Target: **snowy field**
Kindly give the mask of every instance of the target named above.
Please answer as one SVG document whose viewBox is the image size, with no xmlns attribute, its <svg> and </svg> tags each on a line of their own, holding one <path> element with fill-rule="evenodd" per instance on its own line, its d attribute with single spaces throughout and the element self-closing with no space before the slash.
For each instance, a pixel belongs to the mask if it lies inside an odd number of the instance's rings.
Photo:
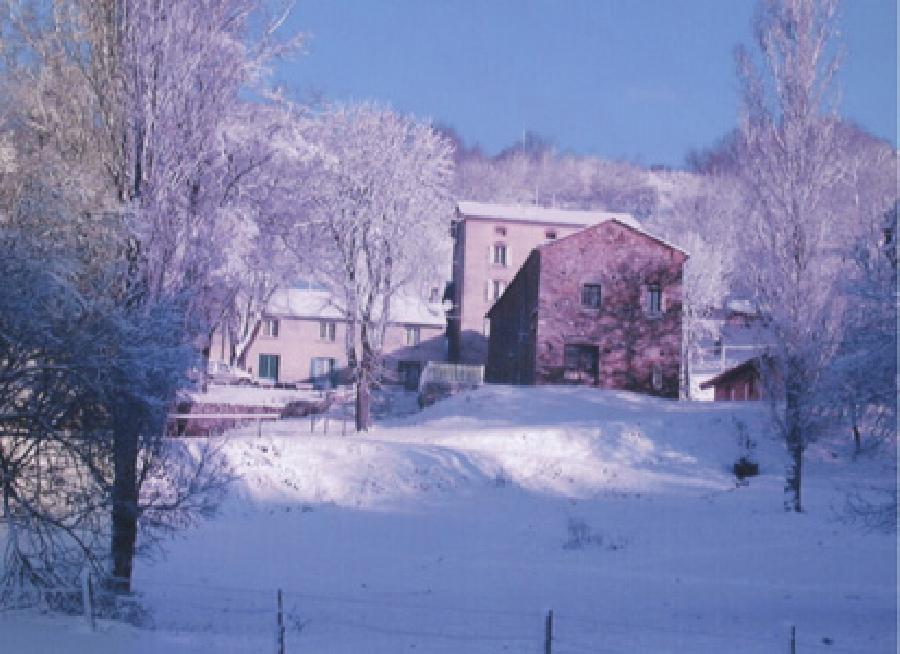
<svg viewBox="0 0 900 654">
<path fill-rule="evenodd" d="M 582 388 L 517 388 L 496 386 L 452 398 L 414 416 L 383 423 L 366 437 L 309 434 L 309 420 L 282 421 L 230 434 L 224 449 L 241 476 L 220 515 L 170 542 L 166 558 L 137 564 L 135 584 L 149 610 L 145 628 L 103 622 L 92 634 L 77 620 L 26 613 L 0 614 L 0 653 L 74 652 L 274 652 L 276 589 L 284 589 L 287 653 L 543 653 L 545 612 L 554 610 L 553 654 L 689 652 L 703 654 L 788 652 L 789 625 L 797 625 L 797 653 L 894 653 L 897 645 L 896 535 L 865 530 L 840 518 L 845 491 L 854 484 L 892 474 L 870 458 L 851 463 L 845 444 L 820 443 L 809 450 L 804 482 L 806 514 L 796 515 L 782 511 L 784 449 L 767 436 L 762 406 L 681 403 Z M 741 422 L 755 439 L 763 475 L 738 488 L 728 468 L 740 454 L 735 438 Z"/>
</svg>

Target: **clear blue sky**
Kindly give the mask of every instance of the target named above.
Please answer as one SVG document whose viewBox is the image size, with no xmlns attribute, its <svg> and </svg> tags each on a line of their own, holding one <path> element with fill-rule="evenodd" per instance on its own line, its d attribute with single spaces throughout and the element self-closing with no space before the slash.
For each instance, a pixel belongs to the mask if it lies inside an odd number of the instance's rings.
<svg viewBox="0 0 900 654">
<path fill-rule="evenodd" d="M 681 165 L 688 149 L 708 146 L 736 124 L 738 95 L 732 52 L 738 42 L 750 43 L 754 0 L 299 0 L 289 27 L 311 33 L 307 53 L 278 66 L 275 82 L 302 96 L 310 94 L 337 101 L 372 100 L 455 127 L 469 145 L 476 143 L 492 154 L 521 138 L 524 129 L 549 138 L 559 149 L 650 164 Z M 841 23 L 846 56 L 840 78 L 843 114 L 878 136 L 897 143 L 897 0 L 844 0 Z"/>
</svg>

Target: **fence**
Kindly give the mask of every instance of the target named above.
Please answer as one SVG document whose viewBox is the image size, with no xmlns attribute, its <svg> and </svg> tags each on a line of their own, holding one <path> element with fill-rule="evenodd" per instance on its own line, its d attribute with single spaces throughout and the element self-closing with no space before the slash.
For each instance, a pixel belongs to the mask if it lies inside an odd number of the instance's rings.
<svg viewBox="0 0 900 654">
<path fill-rule="evenodd" d="M 244 423 L 256 422 L 257 435 L 261 435 L 261 424 L 263 420 L 278 420 L 281 416 L 277 413 L 223 413 L 174 413 L 167 416 L 166 434 L 171 437 L 186 435 L 188 422 L 199 423 L 206 436 L 211 436 Z"/>
<path fill-rule="evenodd" d="M 197 634 L 197 638 L 231 639 L 235 648 L 250 651 L 273 651 L 277 654 L 331 651 L 425 651 L 437 654 L 465 651 L 470 654 L 506 651 L 536 654 L 618 654 L 661 651 L 736 652 L 789 652 L 793 654 L 842 654 L 872 650 L 872 643 L 835 642 L 827 638 L 804 636 L 802 625 L 781 624 L 720 631 L 672 621 L 656 625 L 644 613 L 626 621 L 565 607 L 561 610 L 510 610 L 492 605 L 456 604 L 441 601 L 435 594 L 410 591 L 383 591 L 353 595 L 307 592 L 295 589 L 205 585 L 165 581 L 137 581 L 135 585 L 145 609 L 142 613 L 144 625 L 158 630 Z M 45 589 L 44 593 L 68 593 L 82 598 L 84 619 L 90 629 L 94 629 L 94 581 L 86 574 L 79 588 Z"/>
<path fill-rule="evenodd" d="M 447 363 L 430 361 L 427 362 L 420 378 L 419 391 L 425 384 L 432 383 L 455 384 L 463 384 L 477 386 L 484 383 L 484 366 Z"/>
</svg>

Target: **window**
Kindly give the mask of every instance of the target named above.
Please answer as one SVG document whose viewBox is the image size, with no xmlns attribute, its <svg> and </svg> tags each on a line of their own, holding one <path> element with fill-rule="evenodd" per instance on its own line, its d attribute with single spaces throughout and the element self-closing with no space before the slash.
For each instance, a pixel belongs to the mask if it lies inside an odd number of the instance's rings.
<svg viewBox="0 0 900 654">
<path fill-rule="evenodd" d="M 545 238 L 548 240 L 555 240 L 557 237 L 557 231 L 555 230 L 549 229 L 545 231 Z"/>
<path fill-rule="evenodd" d="M 422 369 L 422 363 L 418 361 L 398 361 L 398 381 L 404 386 L 406 390 L 417 390 Z"/>
<path fill-rule="evenodd" d="M 315 388 L 322 389 L 333 386 L 335 382 L 335 359 L 324 357 L 315 357 L 310 359 L 310 378 Z"/>
<path fill-rule="evenodd" d="M 270 337 L 274 338 L 278 337 L 279 325 L 279 321 L 276 319 L 264 319 L 262 322 L 262 335 L 266 337 Z"/>
<path fill-rule="evenodd" d="M 500 280 L 492 280 L 491 285 L 491 299 L 496 302 L 502 295 L 505 289 L 506 285 L 504 281 Z"/>
<path fill-rule="evenodd" d="M 405 341 L 407 346 L 414 346 L 420 343 L 421 336 L 421 332 L 420 327 L 416 326 L 411 326 L 407 325 L 405 331 Z"/>
<path fill-rule="evenodd" d="M 491 260 L 493 264 L 505 266 L 507 265 L 507 245 L 502 243 L 498 243 L 493 245 Z"/>
<path fill-rule="evenodd" d="M 320 339 L 327 341 L 336 341 L 336 323 L 332 321 L 320 321 Z"/>
<path fill-rule="evenodd" d="M 499 236 L 505 236 L 507 235 L 507 231 L 506 227 L 500 226 L 495 226 L 494 231 L 495 234 Z"/>
<path fill-rule="evenodd" d="M 648 296 L 647 299 L 647 311 L 651 314 L 658 314 L 662 313 L 662 291 L 659 284 L 650 284 L 647 289 Z"/>
<path fill-rule="evenodd" d="M 569 381 L 598 383 L 599 367 L 599 347 L 589 345 L 575 345 L 565 344 L 564 349 L 564 365 L 565 373 L 564 378 Z"/>
<path fill-rule="evenodd" d="M 258 376 L 263 379 L 269 379 L 276 382 L 278 381 L 280 362 L 280 355 L 264 354 L 259 354 L 259 361 Z"/>
<path fill-rule="evenodd" d="M 594 309 L 600 309 L 602 297 L 600 284 L 585 284 L 582 288 L 581 300 L 582 306 Z"/>
</svg>

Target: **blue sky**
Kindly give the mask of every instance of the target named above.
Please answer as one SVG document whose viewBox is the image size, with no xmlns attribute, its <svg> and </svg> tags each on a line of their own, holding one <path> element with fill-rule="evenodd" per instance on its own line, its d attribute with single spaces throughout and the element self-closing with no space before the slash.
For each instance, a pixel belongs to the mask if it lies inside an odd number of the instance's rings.
<svg viewBox="0 0 900 654">
<path fill-rule="evenodd" d="M 337 101 L 372 100 L 455 127 L 469 145 L 477 143 L 492 154 L 520 138 L 525 129 L 549 138 L 559 149 L 640 163 L 680 166 L 690 148 L 707 147 L 735 125 L 738 108 L 738 90 L 732 55 L 735 44 L 750 42 L 754 0 L 300 0 L 289 26 L 312 34 L 306 53 L 278 66 L 275 82 L 301 97 L 317 96 Z M 878 136 L 897 142 L 897 0 L 844 0 L 841 22 L 846 56 L 840 78 L 843 114 Z"/>
</svg>

